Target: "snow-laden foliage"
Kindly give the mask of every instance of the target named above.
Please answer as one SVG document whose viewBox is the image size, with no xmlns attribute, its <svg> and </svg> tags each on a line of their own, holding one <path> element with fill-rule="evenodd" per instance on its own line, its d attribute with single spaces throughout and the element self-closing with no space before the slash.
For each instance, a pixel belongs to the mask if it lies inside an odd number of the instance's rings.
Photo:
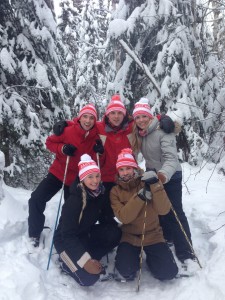
<svg viewBox="0 0 225 300">
<path fill-rule="evenodd" d="M 194 164 L 200 163 L 204 157 L 209 154 L 207 141 L 210 122 L 205 121 L 217 104 L 220 91 L 220 80 L 216 78 L 218 62 L 206 49 L 208 45 L 203 49 L 200 38 L 206 36 L 207 29 L 201 29 L 202 25 L 199 21 L 201 14 L 200 6 L 196 5 L 195 1 L 183 1 L 177 0 L 173 1 L 161 0 L 130 1 L 120 0 L 109 27 L 108 51 L 110 60 L 109 81 L 107 87 L 107 94 L 118 92 L 130 100 L 130 109 L 132 110 L 134 104 L 143 96 L 149 98 L 153 113 L 166 113 L 183 125 L 183 130 L 178 139 L 179 158 Z M 157 84 L 153 84 L 148 75 L 145 68 L 141 68 L 134 56 L 138 58 L 153 76 Z M 121 39 L 129 46 L 129 51 L 121 45 Z M 133 56 L 128 52 L 133 51 Z M 215 118 L 219 117 L 214 112 Z M 156 86 L 160 87 L 159 92 Z"/>
<path fill-rule="evenodd" d="M 104 97 L 106 85 L 107 75 L 105 69 L 104 53 L 105 43 L 108 21 L 108 14 L 103 5 L 102 1 L 94 1 L 70 2 L 64 0 L 60 2 L 61 11 L 58 28 L 62 37 L 64 52 L 66 53 L 65 62 L 67 65 L 67 80 L 72 90 L 72 102 L 75 110 L 74 113 L 75 115 L 81 106 L 82 107 L 84 103 L 92 102 L 101 107 L 101 101 Z"/>
<path fill-rule="evenodd" d="M 153 0 L 92 0 L 88 1 L 74 0 L 58 0 L 61 12 L 56 23 L 53 0 L 2 0 L 0 4 L 0 125 L 1 149 L 5 156 L 5 174 L 7 183 L 31 188 L 38 183 L 46 172 L 52 158 L 50 153 L 45 151 L 44 142 L 55 120 L 74 117 L 86 102 L 94 102 L 101 118 L 110 96 L 115 93 L 119 93 L 130 113 L 135 103 L 143 96 L 148 98 L 155 114 L 164 112 L 182 124 L 183 131 L 177 136 L 179 159 L 198 165 L 204 157 L 217 163 L 221 170 L 225 171 L 224 152 L 224 99 L 225 93 L 224 58 L 224 7 L 215 1 L 209 1 Z M 213 19 L 213 28 L 211 24 L 207 18 Z"/>
<path fill-rule="evenodd" d="M 2 186 L 3 182 L 3 172 L 5 165 L 5 159 L 4 154 L 1 150 L 0 153 L 0 203 L 1 201 L 4 197 L 4 191 Z"/>
<path fill-rule="evenodd" d="M 43 158 L 45 151 L 44 145 L 46 136 L 50 131 L 55 120 L 62 116 L 69 116 L 69 112 L 67 104 L 67 99 L 69 95 L 67 91 L 67 82 L 62 69 L 62 63 L 56 44 L 56 23 L 53 13 L 50 8 L 51 1 L 37 0 L 18 1 L 16 0 L 9 1 L 5 0 L 0 2 L 0 11 L 5 13 L 1 14 L 0 27 L 0 117 L 1 149 L 4 152 L 6 160 L 6 171 L 10 171 L 6 179 L 15 185 L 19 184 L 25 187 L 32 187 L 37 183 L 46 171 L 47 164 Z"/>
</svg>

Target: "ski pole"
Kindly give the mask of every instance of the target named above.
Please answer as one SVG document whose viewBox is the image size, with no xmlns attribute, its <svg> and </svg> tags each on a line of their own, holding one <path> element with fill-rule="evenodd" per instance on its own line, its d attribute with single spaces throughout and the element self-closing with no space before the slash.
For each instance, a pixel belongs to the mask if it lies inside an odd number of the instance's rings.
<svg viewBox="0 0 225 300">
<path fill-rule="evenodd" d="M 98 151 L 96 154 L 97 160 L 97 164 L 100 170 L 100 168 L 99 155 Z"/>
<path fill-rule="evenodd" d="M 140 260 L 139 273 L 138 277 L 137 284 L 136 292 L 139 292 L 140 288 L 140 283 L 142 271 L 143 254 L 143 244 L 145 236 L 146 219 L 147 213 L 147 201 L 145 201 L 145 208 L 143 224 L 142 234 L 141 243 Z"/>
<path fill-rule="evenodd" d="M 202 267 L 198 258 L 190 241 L 186 233 L 182 224 L 179 219 L 175 210 L 172 205 L 171 203 L 171 209 L 174 214 L 175 217 L 184 235 L 187 242 L 188 242 L 189 246 L 191 249 L 192 253 L 195 257 L 200 268 L 202 268 Z"/>
<path fill-rule="evenodd" d="M 100 170 L 99 154 L 98 151 L 96 154 L 97 160 L 97 164 Z M 107 263 L 109 263 L 109 259 L 108 252 L 106 255 Z"/>
<path fill-rule="evenodd" d="M 60 198 L 58 208 L 57 215 L 56 217 L 54 229 L 52 238 L 50 250 L 48 260 L 47 269 L 48 271 L 50 263 L 53 247 L 53 243 L 55 231 L 58 223 L 59 214 L 61 205 L 62 197 L 64 189 L 65 183 L 67 172 L 69 162 L 70 158 L 70 156 L 67 156 L 65 169 L 63 181 L 63 185 L 62 186 Z"/>
</svg>

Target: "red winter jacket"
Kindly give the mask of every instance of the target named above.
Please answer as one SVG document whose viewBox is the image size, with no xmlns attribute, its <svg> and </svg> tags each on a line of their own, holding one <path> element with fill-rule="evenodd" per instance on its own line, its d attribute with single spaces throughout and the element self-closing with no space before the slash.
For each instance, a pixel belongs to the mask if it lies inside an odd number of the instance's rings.
<svg viewBox="0 0 225 300">
<path fill-rule="evenodd" d="M 78 175 L 78 164 L 82 155 L 86 153 L 89 154 L 96 162 L 96 155 L 93 150 L 93 146 L 95 145 L 96 141 L 99 137 L 96 126 L 95 126 L 88 132 L 82 129 L 77 119 L 74 119 L 72 125 L 65 128 L 63 133 L 59 136 L 53 135 L 49 136 L 46 141 L 46 147 L 52 152 L 56 154 L 55 158 L 52 164 L 49 169 L 49 172 L 56 176 L 59 180 L 63 181 L 64 175 L 67 156 L 62 153 L 62 147 L 66 144 L 70 144 L 74 145 L 77 149 L 75 152 L 75 155 L 70 157 L 66 179 L 65 184 L 70 185 L 75 179 Z"/>
<path fill-rule="evenodd" d="M 105 122 L 104 118 L 102 122 L 96 122 L 98 133 L 102 141 L 104 147 L 104 151 L 105 159 L 103 166 L 101 168 L 101 177 L 103 182 L 115 182 L 117 172 L 116 167 L 116 163 L 118 156 L 122 149 L 131 147 L 130 140 L 131 142 L 131 136 L 133 121 L 129 122 L 123 126 L 123 128 L 117 131 L 113 131 Z"/>
</svg>

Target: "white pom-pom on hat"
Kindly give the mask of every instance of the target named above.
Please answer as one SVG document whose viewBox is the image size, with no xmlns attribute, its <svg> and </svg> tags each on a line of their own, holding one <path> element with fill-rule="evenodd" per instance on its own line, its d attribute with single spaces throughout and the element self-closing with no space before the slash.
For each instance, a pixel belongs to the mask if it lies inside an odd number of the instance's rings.
<svg viewBox="0 0 225 300">
<path fill-rule="evenodd" d="M 81 162 L 86 161 L 92 161 L 92 157 L 91 159 L 90 155 L 86 154 L 83 154 L 81 157 L 80 161 L 83 161 Z"/>
<path fill-rule="evenodd" d="M 116 94 L 111 97 L 111 100 L 108 105 L 106 109 L 106 114 L 107 116 L 110 112 L 114 111 L 118 111 L 122 112 L 125 117 L 126 113 L 126 109 L 124 105 L 121 100 L 120 95 Z"/>
<path fill-rule="evenodd" d="M 100 173 L 100 170 L 95 161 L 87 154 L 83 154 L 79 163 L 78 162 L 79 174 L 80 181 L 83 181 L 89 174 L 96 173 L 94 172 Z"/>
<path fill-rule="evenodd" d="M 153 117 L 150 106 L 148 103 L 148 99 L 146 98 L 142 98 L 136 103 L 135 104 L 133 112 L 133 115 L 134 119 L 139 115 L 146 115 L 150 117 L 150 118 L 154 118 Z"/>
<path fill-rule="evenodd" d="M 141 99 L 140 97 L 139 103 L 142 103 L 149 104 L 149 100 L 146 98 L 142 97 Z"/>
<path fill-rule="evenodd" d="M 130 148 L 125 148 L 124 150 L 123 148 L 118 156 L 118 157 L 116 165 L 117 170 L 122 167 L 129 167 L 138 168 L 138 166 L 135 160 L 133 155 L 132 154 L 132 149 Z"/>
</svg>

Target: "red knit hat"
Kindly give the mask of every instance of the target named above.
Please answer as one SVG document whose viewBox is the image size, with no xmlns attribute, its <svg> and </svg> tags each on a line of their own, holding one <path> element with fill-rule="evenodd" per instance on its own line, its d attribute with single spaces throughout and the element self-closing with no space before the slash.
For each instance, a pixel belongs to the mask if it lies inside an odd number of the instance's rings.
<svg viewBox="0 0 225 300">
<path fill-rule="evenodd" d="M 150 107 L 148 103 L 148 99 L 146 98 L 142 98 L 136 103 L 135 104 L 133 112 L 133 115 L 134 119 L 139 115 L 146 115 L 150 117 L 151 118 L 154 116 L 152 115 Z"/>
<path fill-rule="evenodd" d="M 107 116 L 110 112 L 115 111 L 121 111 L 125 117 L 126 113 L 126 109 L 120 98 L 120 95 L 113 95 L 110 102 L 107 107 L 106 110 L 106 114 Z"/>
<path fill-rule="evenodd" d="M 122 150 L 121 149 L 120 155 L 119 153 L 116 165 L 117 170 L 122 167 L 127 167 L 129 166 L 134 168 L 138 168 L 138 166 L 132 154 L 132 149 L 130 148 L 126 148 Z"/>
<path fill-rule="evenodd" d="M 95 172 L 100 173 L 100 170 L 95 161 L 91 159 L 91 157 L 87 154 L 85 154 L 81 156 L 81 159 L 79 163 L 78 162 L 79 174 L 80 181 L 82 181 L 84 180 L 86 176 Z"/>
<path fill-rule="evenodd" d="M 97 113 L 96 109 L 93 104 L 88 104 L 84 106 L 80 111 L 78 115 L 78 119 L 80 119 L 83 114 L 90 114 L 94 116 L 96 121 L 97 119 Z"/>
</svg>

